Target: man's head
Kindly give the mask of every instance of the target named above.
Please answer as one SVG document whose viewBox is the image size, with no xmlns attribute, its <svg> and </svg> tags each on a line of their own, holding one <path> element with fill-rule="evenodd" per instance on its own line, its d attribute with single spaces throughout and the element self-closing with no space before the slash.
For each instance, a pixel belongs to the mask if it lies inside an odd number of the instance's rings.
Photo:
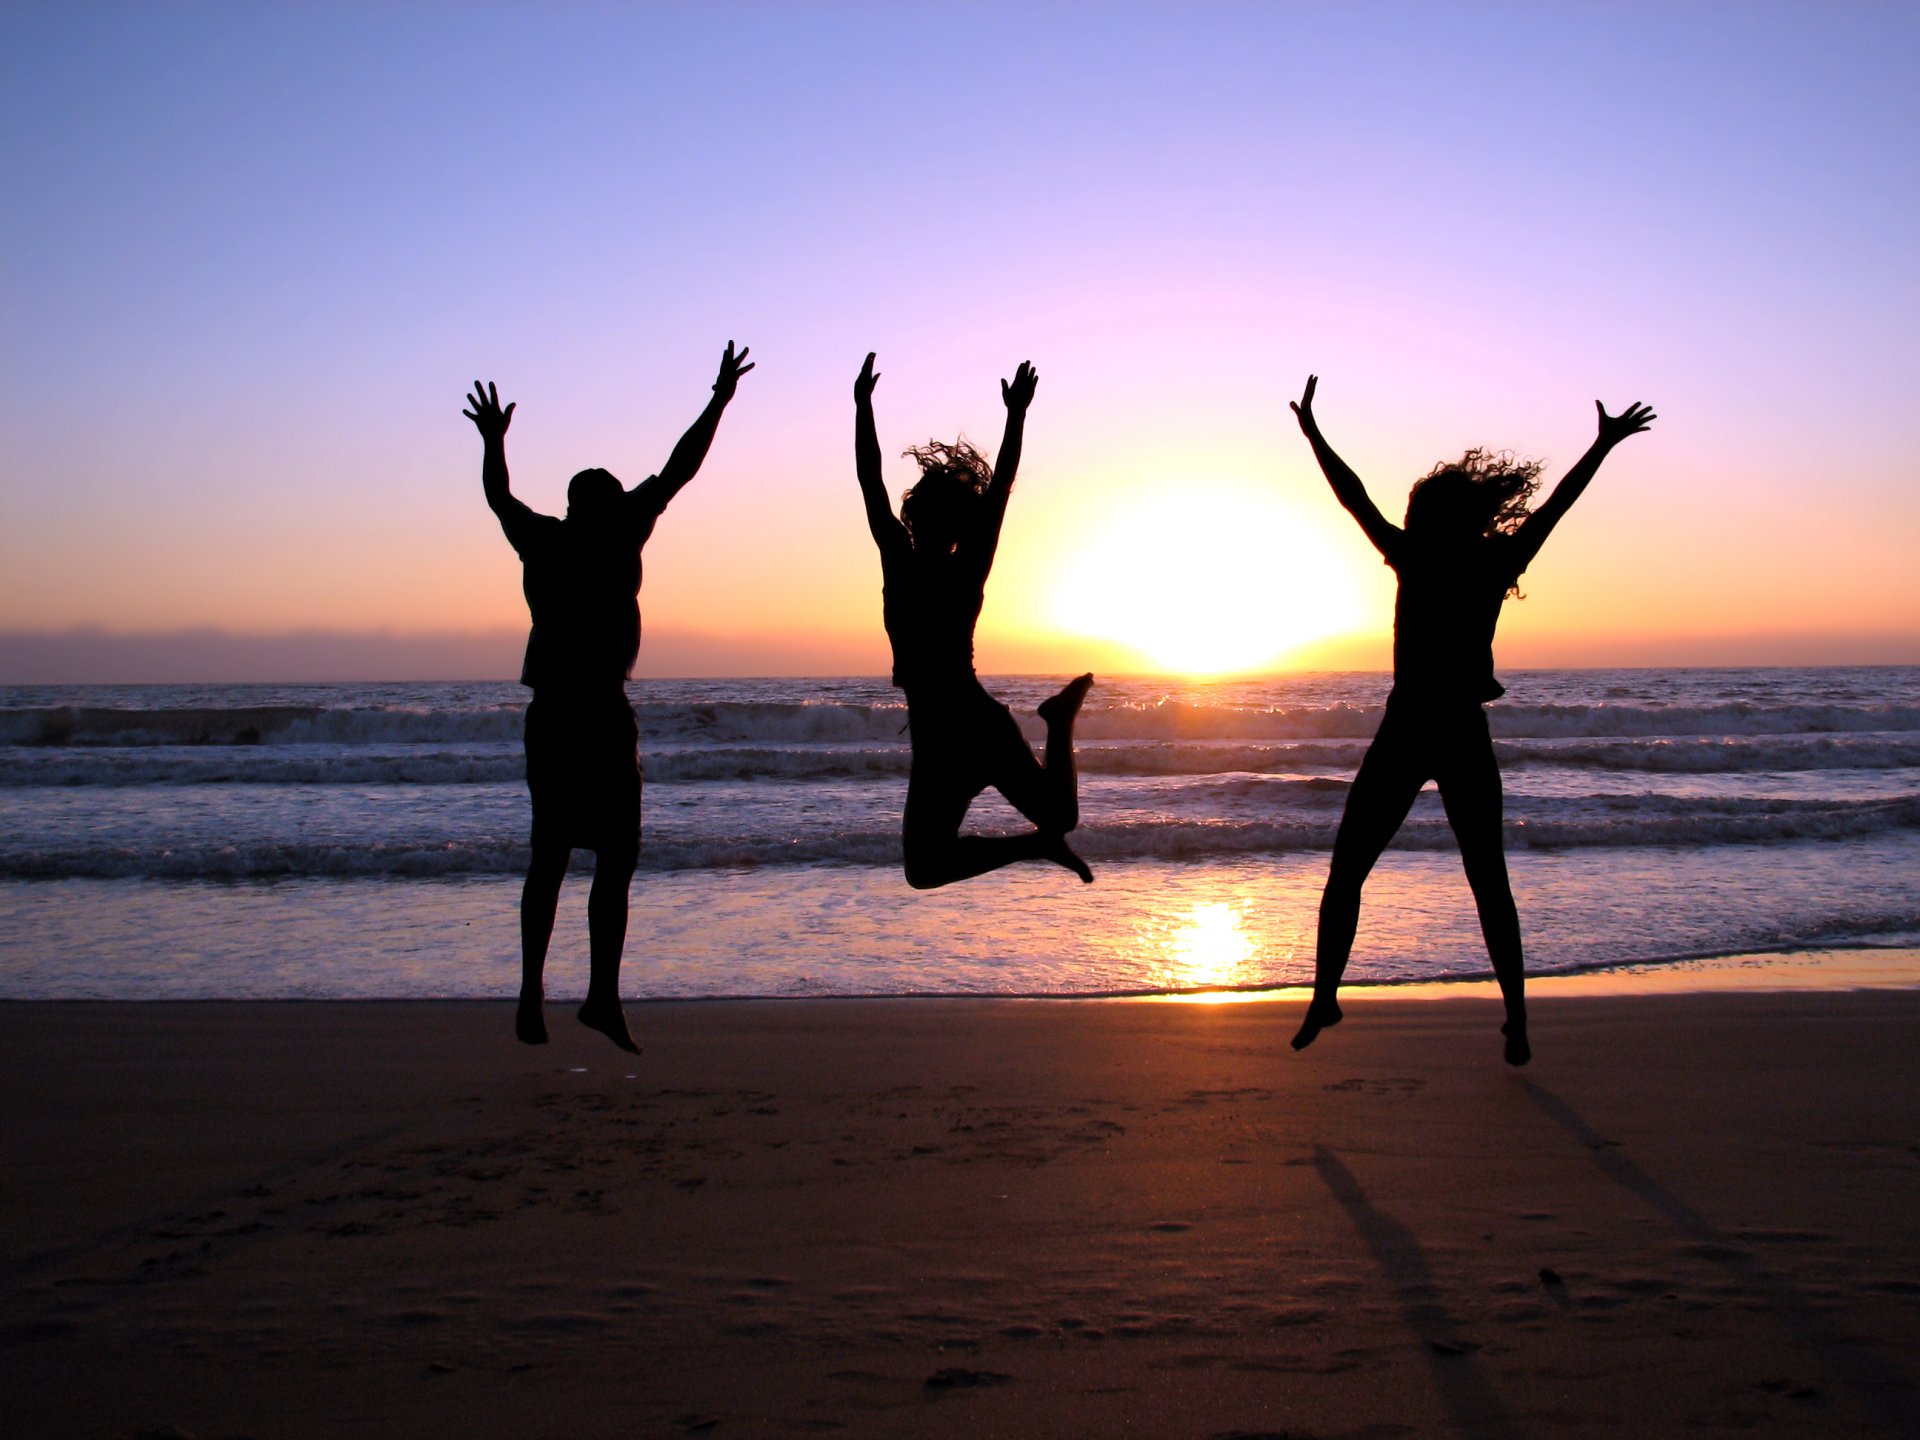
<svg viewBox="0 0 1920 1440">
<path fill-rule="evenodd" d="M 572 477 L 568 489 L 568 518 L 592 521 L 611 512 L 624 492 L 620 482 L 607 470 L 598 467 L 582 470 Z"/>
</svg>

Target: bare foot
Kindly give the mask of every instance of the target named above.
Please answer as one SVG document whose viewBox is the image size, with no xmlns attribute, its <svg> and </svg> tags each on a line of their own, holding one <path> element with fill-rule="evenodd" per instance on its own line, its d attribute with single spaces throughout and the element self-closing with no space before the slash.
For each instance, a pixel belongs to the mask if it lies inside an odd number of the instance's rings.
<svg viewBox="0 0 1920 1440">
<path fill-rule="evenodd" d="M 1052 842 L 1045 854 L 1046 858 L 1074 872 L 1085 883 L 1092 884 L 1095 878 L 1089 866 L 1067 843 L 1064 836 L 1052 837 Z"/>
<path fill-rule="evenodd" d="M 1043 702 L 1037 708 L 1038 716 L 1050 726 L 1062 722 L 1071 722 L 1077 714 L 1094 679 L 1092 673 L 1086 673 L 1071 681 L 1056 694 Z"/>
<path fill-rule="evenodd" d="M 1311 1003 L 1299 1029 L 1290 1042 L 1291 1048 L 1297 1051 L 1303 1050 L 1312 1044 L 1322 1030 L 1339 1024 L 1345 1018 L 1336 1001 L 1315 999 Z"/>
<path fill-rule="evenodd" d="M 530 1001 L 524 999 L 519 1002 L 515 1019 L 515 1035 L 522 1044 L 539 1045 L 548 1043 L 548 1033 L 545 1025 L 542 1000 L 537 999 Z"/>
<path fill-rule="evenodd" d="M 577 1010 L 577 1017 L 581 1023 L 604 1034 L 623 1050 L 636 1054 L 640 1053 L 640 1048 L 631 1038 L 623 1012 L 617 1001 L 606 1002 L 590 998 Z"/>
<path fill-rule="evenodd" d="M 1501 1027 L 1501 1034 L 1506 1037 L 1504 1052 L 1505 1061 L 1511 1066 L 1524 1066 L 1530 1062 L 1531 1052 L 1524 1020 L 1518 1022 L 1510 1020 Z"/>
</svg>

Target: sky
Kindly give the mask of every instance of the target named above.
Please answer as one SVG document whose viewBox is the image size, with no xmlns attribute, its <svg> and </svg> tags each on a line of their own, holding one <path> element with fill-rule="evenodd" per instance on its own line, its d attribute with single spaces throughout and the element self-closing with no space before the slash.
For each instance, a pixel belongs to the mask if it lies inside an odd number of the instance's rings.
<svg viewBox="0 0 1920 1440">
<path fill-rule="evenodd" d="M 1316 372 L 1321 425 L 1391 517 L 1419 474 L 1475 444 L 1542 458 L 1555 479 L 1592 440 L 1595 401 L 1653 403 L 1660 420 L 1616 451 L 1505 610 L 1502 665 L 1920 662 L 1920 475 L 1912 423 L 1920 362 L 1920 9 L 1906 5 L 1033 4 L 31 5 L 0 8 L 0 681 L 512 678 L 526 623 L 517 563 L 480 495 L 478 438 L 459 410 L 475 377 L 518 404 L 507 443 L 516 493 L 555 514 L 574 470 L 602 464 L 632 484 L 656 469 L 704 403 L 724 343 L 751 345 L 754 359 L 707 462 L 647 544 L 642 675 L 885 673 L 878 570 L 853 478 L 851 382 L 867 350 L 878 352 L 877 421 L 895 495 L 913 478 L 907 445 L 958 434 L 998 449 L 1001 379 L 1029 358 L 1041 374 L 1016 491 L 978 634 L 982 671 L 1222 671 L 1387 665 L 1393 580 L 1328 492 L 1286 406 Z"/>
</svg>

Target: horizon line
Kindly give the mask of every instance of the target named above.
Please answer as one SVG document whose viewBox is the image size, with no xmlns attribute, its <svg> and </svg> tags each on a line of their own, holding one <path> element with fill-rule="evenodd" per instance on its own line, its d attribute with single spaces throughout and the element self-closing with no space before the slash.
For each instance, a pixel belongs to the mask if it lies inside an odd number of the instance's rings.
<svg viewBox="0 0 1920 1440">
<path fill-rule="evenodd" d="M 97 624 L 54 629 L 0 629 L 0 686 L 244 684 L 511 683 L 519 672 L 527 631 L 520 626 L 475 630 L 307 629 L 248 632 L 205 626 L 119 632 Z M 1660 669 L 1704 670 L 1899 667 L 1920 664 L 1920 631 L 1828 631 L 1704 635 L 1579 634 L 1550 637 L 1518 636 L 1500 646 L 1500 672 Z M 649 628 L 632 680 L 884 678 L 890 670 L 885 642 L 878 635 L 761 633 L 719 635 L 667 626 Z M 1143 663 L 1120 647 L 1073 637 L 1035 639 L 1001 635 L 982 637 L 980 674 L 1011 677 L 1070 675 L 1088 670 L 1109 677 L 1186 683 L 1391 672 L 1391 633 L 1383 630 L 1330 638 L 1254 666 L 1214 672 L 1181 671 Z"/>
</svg>

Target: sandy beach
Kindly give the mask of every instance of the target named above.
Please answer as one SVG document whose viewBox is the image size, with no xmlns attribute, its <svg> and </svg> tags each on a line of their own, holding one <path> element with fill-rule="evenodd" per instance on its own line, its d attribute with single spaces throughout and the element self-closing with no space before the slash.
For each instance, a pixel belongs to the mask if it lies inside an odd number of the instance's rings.
<svg viewBox="0 0 1920 1440">
<path fill-rule="evenodd" d="M 936 1000 L 665 1003 L 629 1007 L 646 1053 L 634 1062 L 556 1013 L 551 1047 L 515 1046 L 506 1005 L 488 1003 L 0 1004 L 5 1172 L 4 1430 L 21 1436 L 848 1435 L 1311 1437 L 1920 1433 L 1920 992 L 1616 995 L 1569 986 L 1537 992 L 1533 1067 L 1517 1073 L 1498 1063 L 1497 1004 L 1483 995 L 1352 998 L 1348 1022 L 1301 1056 L 1285 1049 L 1296 1005 Z"/>
</svg>

